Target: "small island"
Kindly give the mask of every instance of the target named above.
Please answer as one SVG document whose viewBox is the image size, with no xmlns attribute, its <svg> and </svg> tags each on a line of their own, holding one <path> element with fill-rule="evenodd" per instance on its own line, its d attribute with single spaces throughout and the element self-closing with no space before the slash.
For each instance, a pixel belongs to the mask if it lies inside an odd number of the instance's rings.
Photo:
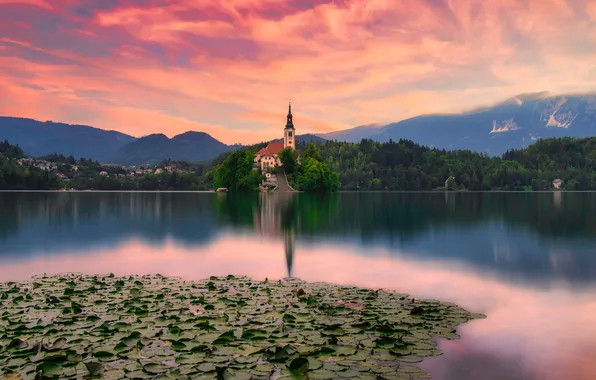
<svg viewBox="0 0 596 380">
<path fill-rule="evenodd" d="M 328 165 L 322 163 L 322 158 L 315 145 L 311 143 L 301 157 L 296 147 L 296 131 L 293 121 L 293 116 L 290 102 L 284 130 L 283 141 L 272 141 L 266 146 L 255 152 L 255 148 L 237 151 L 229 155 L 224 162 L 216 167 L 213 182 L 215 187 L 235 191 L 276 191 L 290 192 L 294 191 L 317 192 L 335 192 L 340 186 L 339 175 L 332 173 Z"/>
<path fill-rule="evenodd" d="M 257 379 L 285 378 L 304 379 L 360 378 L 373 379 L 409 379 L 429 376 L 415 365 L 426 357 L 440 355 L 435 338 L 457 339 L 456 327 L 485 315 L 471 313 L 453 304 L 430 300 L 415 300 L 408 295 L 394 292 L 318 283 L 309 283 L 295 279 L 256 281 L 246 277 L 215 277 L 197 282 L 159 276 L 130 276 L 65 274 L 52 276 L 39 276 L 25 282 L 0 283 L 0 297 L 4 308 L 0 322 L 0 374 L 6 379 L 37 378 L 154 378 Z"/>
</svg>

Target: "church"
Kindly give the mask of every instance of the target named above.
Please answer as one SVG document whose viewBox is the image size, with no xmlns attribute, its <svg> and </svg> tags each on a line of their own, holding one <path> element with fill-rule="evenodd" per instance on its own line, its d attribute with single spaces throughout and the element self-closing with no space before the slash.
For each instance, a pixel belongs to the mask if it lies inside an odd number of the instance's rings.
<svg viewBox="0 0 596 380">
<path fill-rule="evenodd" d="M 255 165 L 259 167 L 263 173 L 269 173 L 277 166 L 281 166 L 281 163 L 277 155 L 284 149 L 289 147 L 295 150 L 295 130 L 293 122 L 293 117 L 291 109 L 291 102 L 289 105 L 286 124 L 284 130 L 284 137 L 283 142 L 277 141 L 270 142 L 268 145 L 257 152 L 254 159 Z"/>
</svg>

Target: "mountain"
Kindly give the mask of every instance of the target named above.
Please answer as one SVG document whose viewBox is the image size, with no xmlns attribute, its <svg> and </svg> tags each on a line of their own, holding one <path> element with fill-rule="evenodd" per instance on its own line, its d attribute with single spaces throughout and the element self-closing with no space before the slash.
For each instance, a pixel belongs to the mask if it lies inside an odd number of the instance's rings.
<svg viewBox="0 0 596 380">
<path fill-rule="evenodd" d="M 320 136 L 313 134 L 305 134 L 303 135 L 297 135 L 296 138 L 296 142 L 300 144 L 301 143 L 308 143 L 312 142 L 319 143 L 323 143 L 328 140 Z"/>
<path fill-rule="evenodd" d="M 319 143 L 323 143 L 328 140 L 318 135 L 312 134 L 305 134 L 303 135 L 296 135 L 296 143 L 301 144 L 299 143 L 303 143 L 307 144 L 311 142 Z M 271 140 L 276 142 L 283 141 L 283 138 L 279 138 L 277 139 Z"/>
<path fill-rule="evenodd" d="M 585 137 L 596 136 L 596 94 L 585 94 L 552 96 L 545 92 L 519 95 L 493 106 L 478 108 L 468 113 L 440 115 L 424 115 L 389 124 L 381 128 L 370 130 L 370 134 L 361 137 L 354 132 L 367 131 L 358 127 L 350 130 L 335 132 L 338 136 L 343 136 L 342 141 L 349 141 L 364 137 L 379 141 L 407 139 L 423 145 L 451 150 L 466 149 L 498 156 L 513 148 L 524 148 L 541 138 L 558 137 Z"/>
<path fill-rule="evenodd" d="M 377 124 L 370 124 L 368 125 L 364 125 L 349 129 L 345 130 L 321 134 L 316 135 L 320 137 L 327 140 L 333 140 L 349 142 L 354 142 L 352 143 L 360 142 L 363 138 L 367 138 L 378 133 L 382 129 L 383 125 Z"/>
<path fill-rule="evenodd" d="M 135 140 L 135 137 L 114 131 L 109 131 L 82 125 L 72 125 L 48 121 L 44 122 L 24 118 L 6 117 L 0 117 L 0 141 L 5 139 L 14 144 L 18 144 L 29 156 L 41 156 L 56 153 L 75 156 L 77 158 L 91 158 L 101 161 L 105 161 L 115 153 L 121 147 Z"/>
<path fill-rule="evenodd" d="M 166 136 L 162 134 L 153 134 L 140 138 L 121 147 L 113 156 L 108 159 L 110 163 L 125 165 L 155 164 L 167 159 L 194 162 L 209 160 L 224 152 L 236 149 L 239 146 L 229 146 L 217 140 L 208 134 L 203 132 L 186 132 L 170 139 Z"/>
<path fill-rule="evenodd" d="M 239 145 L 228 146 L 203 132 L 186 132 L 170 139 L 162 134 L 154 134 L 142 138 L 138 138 L 114 131 L 108 131 L 88 126 L 67 124 L 48 121 L 44 122 L 26 118 L 0 117 L 0 141 L 7 140 L 11 143 L 19 145 L 27 155 L 36 157 L 55 153 L 66 155 L 72 155 L 76 158 L 90 158 L 104 163 L 127 164 L 141 164 L 158 163 L 168 158 L 176 160 L 183 160 L 192 162 L 209 160 L 226 151 L 238 149 Z"/>
</svg>

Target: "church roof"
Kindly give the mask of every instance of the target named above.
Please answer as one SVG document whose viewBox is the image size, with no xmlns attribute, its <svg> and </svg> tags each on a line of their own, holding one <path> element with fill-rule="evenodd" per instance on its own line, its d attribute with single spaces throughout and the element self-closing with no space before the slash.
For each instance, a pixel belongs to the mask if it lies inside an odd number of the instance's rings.
<svg viewBox="0 0 596 380">
<path fill-rule="evenodd" d="M 270 142 L 265 148 L 263 148 L 257 152 L 257 155 L 261 156 L 272 155 L 276 155 L 284 149 L 284 143 L 275 141 L 274 142 Z"/>
</svg>

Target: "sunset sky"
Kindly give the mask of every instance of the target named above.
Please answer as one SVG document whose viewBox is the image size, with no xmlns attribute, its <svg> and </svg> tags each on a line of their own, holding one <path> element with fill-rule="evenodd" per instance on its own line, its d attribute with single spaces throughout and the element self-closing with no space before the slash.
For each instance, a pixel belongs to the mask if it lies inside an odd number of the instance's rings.
<svg viewBox="0 0 596 380">
<path fill-rule="evenodd" d="M 596 1 L 586 0 L 116 0 L 0 0 L 0 115 L 25 117 L 90 125 L 140 136 L 158 132 L 171 136 L 190 130 L 206 131 L 226 143 L 251 143 L 281 136 L 289 97 L 292 101 L 298 133 L 328 132 L 371 123 L 386 123 L 430 112 L 455 112 L 503 100 L 516 94 L 535 91 L 580 92 L 596 90 Z"/>
</svg>

